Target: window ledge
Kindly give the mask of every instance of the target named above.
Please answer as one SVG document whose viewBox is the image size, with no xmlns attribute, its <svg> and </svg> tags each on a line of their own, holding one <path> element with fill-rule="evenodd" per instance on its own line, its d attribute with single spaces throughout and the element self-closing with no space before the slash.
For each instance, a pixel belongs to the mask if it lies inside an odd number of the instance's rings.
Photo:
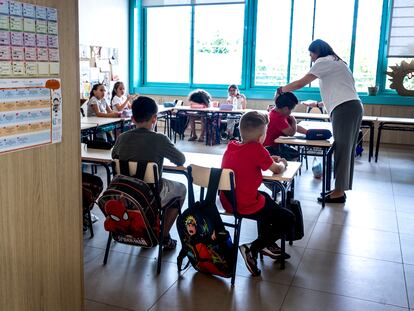
<svg viewBox="0 0 414 311">
<path fill-rule="evenodd" d="M 396 94 L 381 94 L 374 96 L 369 96 L 364 91 L 358 94 L 364 104 L 389 105 L 414 106 L 414 97 L 406 96 L 400 96 Z M 161 85 L 155 86 L 142 86 L 134 89 L 134 93 L 153 95 L 187 96 L 192 91 L 197 88 L 191 88 L 187 86 L 169 86 Z M 245 90 L 241 90 L 242 93 L 246 95 L 247 99 L 269 100 L 273 100 L 274 93 L 276 89 L 264 88 L 253 88 Z M 295 94 L 300 100 L 321 100 L 320 93 L 317 91 L 296 91 Z M 212 88 L 204 87 L 204 89 L 210 93 L 213 97 L 227 97 L 227 89 L 222 87 L 218 88 Z"/>
</svg>

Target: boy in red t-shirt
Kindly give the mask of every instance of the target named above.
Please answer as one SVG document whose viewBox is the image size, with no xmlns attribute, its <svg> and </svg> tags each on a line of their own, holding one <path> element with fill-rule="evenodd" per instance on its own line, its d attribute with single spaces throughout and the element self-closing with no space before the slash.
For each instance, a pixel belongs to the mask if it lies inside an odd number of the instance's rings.
<svg viewBox="0 0 414 311">
<path fill-rule="evenodd" d="M 290 92 L 286 92 L 276 97 L 275 101 L 276 107 L 269 112 L 269 119 L 270 119 L 266 135 L 266 138 L 263 144 L 271 155 L 278 155 L 290 161 L 296 161 L 299 157 L 299 153 L 296 149 L 284 144 L 277 144 L 273 141 L 280 136 L 293 136 L 298 132 L 306 135 L 306 129 L 298 125 L 294 116 L 290 115 L 292 111 L 298 103 L 298 100 L 294 94 Z"/>
<path fill-rule="evenodd" d="M 286 160 L 279 157 L 271 157 L 269 153 L 262 145 L 266 135 L 266 129 L 268 122 L 268 116 L 254 111 L 250 111 L 242 116 L 240 123 L 240 131 L 242 142 L 233 141 L 229 143 L 223 157 L 222 164 L 222 168 L 228 168 L 233 170 L 235 174 L 237 212 L 247 218 L 256 220 L 258 224 L 258 238 L 249 245 L 245 244 L 239 247 L 248 269 L 254 276 L 258 276 L 261 272 L 257 267 L 257 256 L 259 252 L 274 259 L 280 258 L 281 253 L 279 247 L 274 243 L 281 233 L 285 233 L 292 228 L 294 220 L 294 215 L 288 210 L 284 208 L 280 208 L 274 200 L 266 193 L 257 191 L 262 182 L 262 171 L 269 170 L 277 174 L 284 170 L 287 164 Z M 220 198 L 223 206 L 226 210 L 231 211 L 225 192 L 220 192 Z"/>
</svg>

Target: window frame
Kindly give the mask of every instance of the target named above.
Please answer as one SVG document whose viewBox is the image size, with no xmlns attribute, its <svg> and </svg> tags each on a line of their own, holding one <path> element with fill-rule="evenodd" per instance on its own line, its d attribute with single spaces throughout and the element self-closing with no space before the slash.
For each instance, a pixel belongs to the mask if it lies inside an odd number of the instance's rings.
<svg viewBox="0 0 414 311">
<path fill-rule="evenodd" d="M 205 89 L 211 93 L 213 97 L 227 97 L 227 85 L 215 84 L 194 84 L 192 74 L 193 70 L 194 46 L 194 5 L 191 5 L 191 23 L 190 64 L 189 83 L 168 83 L 146 82 L 147 65 L 145 61 L 146 43 L 146 8 L 142 8 L 142 0 L 130 0 L 129 25 L 130 32 L 129 37 L 129 88 L 131 93 L 180 96 L 185 96 L 194 89 L 201 88 Z M 255 85 L 255 56 L 257 20 L 257 1 L 245 0 L 243 45 L 241 78 L 242 82 L 239 88 L 249 99 L 263 99 L 272 100 L 275 91 L 278 86 L 265 86 Z M 366 92 L 358 92 L 363 104 L 381 104 L 414 106 L 414 98 L 400 96 L 393 90 L 385 89 L 386 82 L 388 39 L 393 0 L 383 0 L 382 13 L 378 53 L 376 77 L 376 84 L 379 88 L 378 96 L 368 96 Z M 350 56 L 350 67 L 353 71 L 355 52 L 355 46 L 357 30 L 358 6 L 359 0 L 354 0 L 354 9 Z M 294 92 L 300 100 L 308 99 L 320 100 L 319 87 L 308 87 Z M 291 9 L 288 58 L 287 81 L 290 82 L 291 61 L 294 4 L 295 0 L 291 0 Z"/>
</svg>

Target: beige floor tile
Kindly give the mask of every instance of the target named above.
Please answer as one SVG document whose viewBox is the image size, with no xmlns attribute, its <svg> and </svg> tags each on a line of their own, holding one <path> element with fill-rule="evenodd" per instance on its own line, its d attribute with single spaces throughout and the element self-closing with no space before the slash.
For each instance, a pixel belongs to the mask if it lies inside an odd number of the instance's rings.
<svg viewBox="0 0 414 311">
<path fill-rule="evenodd" d="M 177 280 L 178 276 L 176 264 L 163 262 L 161 274 L 157 276 L 156 271 L 156 261 L 148 259 L 143 257 L 133 256 L 116 252 L 111 252 L 106 266 L 103 266 L 101 260 L 86 263 L 84 267 L 85 281 L 85 298 L 91 300 L 124 308 L 136 310 L 146 310 L 155 303 L 160 296 Z"/>
<path fill-rule="evenodd" d="M 405 264 L 409 264 L 414 265 L 414 232 L 411 234 L 400 234 L 401 246 L 403 261 Z"/>
<path fill-rule="evenodd" d="M 369 208 L 365 209 L 361 203 L 360 208 L 351 207 L 350 209 L 347 205 L 339 204 L 327 204 L 321 213 L 318 222 L 323 222 L 332 224 L 353 226 L 363 228 L 380 230 L 394 232 L 398 232 L 397 225 L 396 215 L 395 211 L 382 210 Z"/>
<path fill-rule="evenodd" d="M 259 279 L 270 282 L 277 283 L 285 285 L 290 285 L 296 272 L 303 255 L 305 249 L 294 245 L 290 247 L 287 242 L 285 250 L 292 257 L 285 261 L 285 269 L 280 269 L 280 262 L 272 259 L 268 257 L 264 256 L 263 260 L 259 258 L 258 261 L 258 267 L 261 271 L 261 275 Z M 237 275 L 243 276 L 249 278 L 251 277 L 251 275 L 247 268 L 243 259 L 239 252 L 238 256 Z"/>
<path fill-rule="evenodd" d="M 283 311 L 333 311 L 331 310 L 340 311 L 385 311 L 406 311 L 407 309 L 363 300 L 337 295 L 295 287 L 291 287 L 289 290 L 286 298 L 281 309 Z"/>
<path fill-rule="evenodd" d="M 407 283 L 407 287 L 408 297 L 411 309 L 414 309 L 414 265 L 404 265 L 406 281 Z"/>
<path fill-rule="evenodd" d="M 402 264 L 338 254 L 327 253 L 322 251 L 310 250 L 306 250 L 304 254 L 298 270 L 293 282 L 294 286 L 317 290 L 361 299 L 403 307 L 408 307 L 403 273 Z"/>
<path fill-rule="evenodd" d="M 360 228 L 356 227 L 335 225 L 323 223 L 317 223 L 314 229 L 307 248 L 322 250 L 363 257 L 397 262 L 402 263 L 399 238 L 397 233 L 374 230 Z"/>
<path fill-rule="evenodd" d="M 133 309 L 129 309 L 121 308 L 115 306 L 104 304 L 98 302 L 87 300 L 85 300 L 85 310 L 88 311 L 129 311 Z"/>
<path fill-rule="evenodd" d="M 409 234 L 413 234 L 414 224 L 414 213 L 397 212 L 398 222 L 399 231 L 400 233 Z"/>
<path fill-rule="evenodd" d="M 411 196 L 407 196 L 399 195 L 398 194 L 394 195 L 395 205 L 397 212 L 402 212 L 414 214 L 414 190 Z"/>
<path fill-rule="evenodd" d="M 395 207 L 394 196 L 389 194 L 369 192 L 362 189 L 355 189 L 347 192 L 347 198 L 346 207 L 350 209 L 361 209 L 362 207 L 365 209 L 371 209 L 375 210 L 378 209 L 383 210 L 394 211 Z"/>
<path fill-rule="evenodd" d="M 235 310 L 239 311 L 248 310 L 279 310 L 288 288 L 289 287 L 264 281 L 257 278 L 251 278 L 237 277 L 235 287 L 231 288 L 229 279 L 207 276 L 189 269 L 178 282 L 171 287 L 151 309 L 151 311 L 159 310 L 166 311 L 181 310 L 179 311 L 194 310 L 200 311 L 223 310 Z"/>
</svg>

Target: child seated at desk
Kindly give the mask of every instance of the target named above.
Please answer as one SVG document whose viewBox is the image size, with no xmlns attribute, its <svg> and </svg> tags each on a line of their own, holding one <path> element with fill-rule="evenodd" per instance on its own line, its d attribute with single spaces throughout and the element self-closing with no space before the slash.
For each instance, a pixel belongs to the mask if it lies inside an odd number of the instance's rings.
<svg viewBox="0 0 414 311">
<path fill-rule="evenodd" d="M 286 92 L 276 97 L 275 102 L 276 106 L 269 112 L 269 117 L 270 121 L 267 129 L 266 138 L 263 144 L 271 155 L 276 155 L 284 158 L 290 161 L 296 161 L 299 157 L 299 153 L 296 149 L 285 144 L 276 144 L 274 141 L 281 136 L 292 136 L 296 134 L 296 132 L 306 134 L 306 129 L 298 125 L 294 116 L 290 115 L 292 111 L 298 103 L 298 100 L 294 94 L 290 92 Z"/>
<path fill-rule="evenodd" d="M 188 99 L 191 107 L 208 108 L 210 105 L 211 95 L 207 92 L 203 90 L 199 89 L 190 93 Z M 197 136 L 196 132 L 195 123 L 196 120 L 201 120 L 201 132 L 198 141 L 202 143 L 205 139 L 205 122 L 206 124 L 205 118 L 198 116 L 189 116 L 189 121 L 191 132 L 190 137 L 187 141 L 193 141 L 197 140 Z"/>
<path fill-rule="evenodd" d="M 132 102 L 132 120 L 137 127 L 121 134 L 116 141 L 112 151 L 112 157 L 125 161 L 132 161 L 136 162 L 140 161 L 155 162 L 158 166 L 160 179 L 162 175 L 163 159 L 166 158 L 178 166 L 185 164 L 185 157 L 164 134 L 156 132 L 153 130 L 157 120 L 158 106 L 153 99 L 145 96 L 140 96 Z M 176 247 L 177 241 L 171 238 L 169 232 L 178 214 L 178 208 L 181 209 L 186 197 L 186 186 L 181 183 L 162 178 L 161 183 L 160 197 L 162 207 L 175 198 L 178 198 L 180 205 L 176 208 L 168 208 L 165 215 L 164 238 L 164 248 L 170 250 Z"/>
<path fill-rule="evenodd" d="M 231 84 L 228 88 L 228 96 L 226 102 L 227 104 L 231 104 L 233 105 L 233 109 L 238 109 L 238 110 L 242 109 L 246 109 L 247 105 L 246 95 L 240 93 L 237 85 L 233 84 Z M 229 139 L 234 139 L 234 132 L 236 124 L 236 122 L 239 117 L 236 117 L 229 115 L 227 119 L 227 124 L 226 131 Z"/>
<path fill-rule="evenodd" d="M 103 84 L 99 83 L 94 85 L 90 93 L 90 98 L 87 105 L 87 117 L 111 117 L 116 118 L 121 116 L 121 112 L 117 112 L 113 111 L 106 101 L 104 97 L 105 93 L 105 88 Z"/>
<path fill-rule="evenodd" d="M 280 173 L 285 170 L 287 164 L 286 160 L 279 157 L 272 158 L 269 153 L 262 144 L 266 136 L 266 129 L 268 122 L 268 116 L 255 111 L 250 111 L 243 115 L 240 121 L 240 129 L 242 142 L 232 141 L 228 144 L 227 148 L 223 156 L 222 164 L 222 168 L 228 168 L 233 170 L 235 174 L 237 212 L 247 218 L 252 219 L 257 221 L 258 229 L 258 236 L 256 240 L 249 245 L 247 244 L 241 245 L 239 248 L 248 269 L 253 276 L 258 276 L 261 272 L 257 266 L 257 256 L 259 252 L 274 259 L 278 259 L 281 255 L 281 251 L 275 242 L 278 236 L 291 230 L 294 222 L 294 214 L 287 209 L 279 207 L 275 201 L 265 192 L 259 192 L 258 189 L 262 182 L 262 172 L 269 169 L 276 174 Z M 220 199 L 226 211 L 232 211 L 225 192 L 220 192 Z M 286 259 L 290 257 L 286 255 Z"/>
<path fill-rule="evenodd" d="M 111 101 L 112 109 L 115 111 L 121 112 L 125 117 L 130 117 L 132 114 L 131 107 L 132 105 L 132 101 L 135 97 L 131 95 L 125 95 L 125 87 L 123 83 L 124 82 L 116 82 L 113 87 Z"/>
</svg>

